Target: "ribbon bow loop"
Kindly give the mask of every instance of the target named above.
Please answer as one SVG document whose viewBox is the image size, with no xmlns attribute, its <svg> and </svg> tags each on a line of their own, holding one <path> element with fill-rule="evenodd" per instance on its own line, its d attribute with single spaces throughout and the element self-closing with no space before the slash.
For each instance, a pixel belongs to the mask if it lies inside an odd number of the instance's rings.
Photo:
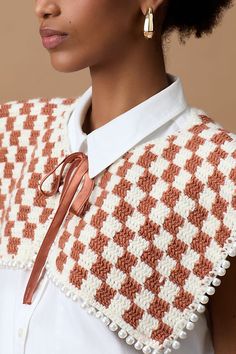
<svg viewBox="0 0 236 354">
<path fill-rule="evenodd" d="M 52 221 L 40 247 L 28 282 L 26 288 L 23 300 L 23 304 L 31 304 L 32 297 L 37 287 L 41 273 L 47 258 L 50 249 L 56 237 L 58 231 L 63 221 L 68 210 L 79 216 L 84 208 L 94 187 L 94 181 L 88 176 L 88 156 L 81 152 L 75 152 L 66 157 L 51 171 L 44 177 L 40 184 L 40 189 L 43 194 L 47 196 L 51 196 L 57 192 L 63 180 L 63 173 L 67 164 L 70 163 L 69 169 L 67 170 L 63 187 L 58 207 Z M 50 192 L 44 191 L 42 189 L 42 185 L 45 180 L 61 166 L 62 165 L 59 176 L 58 175 L 56 183 Z M 73 202 L 74 196 L 84 176 L 84 180 L 81 189 Z"/>
<path fill-rule="evenodd" d="M 39 184 L 39 188 L 41 192 L 42 193 L 47 197 L 51 196 L 57 193 L 59 189 L 59 188 L 62 184 L 64 179 L 63 173 L 68 163 L 72 163 L 73 161 L 77 161 L 78 164 L 82 159 L 87 159 L 87 157 L 84 153 L 80 152 L 76 152 L 67 156 L 53 169 L 47 174 L 44 177 Z M 51 175 L 56 172 L 56 170 L 62 165 L 60 172 L 60 173 L 56 178 L 56 182 L 54 186 L 50 192 L 42 189 L 42 186 L 46 179 Z M 66 175 L 67 176 L 70 170 L 70 176 L 73 170 L 74 169 L 69 169 Z M 66 182 L 68 182 L 68 178 L 67 177 Z"/>
</svg>

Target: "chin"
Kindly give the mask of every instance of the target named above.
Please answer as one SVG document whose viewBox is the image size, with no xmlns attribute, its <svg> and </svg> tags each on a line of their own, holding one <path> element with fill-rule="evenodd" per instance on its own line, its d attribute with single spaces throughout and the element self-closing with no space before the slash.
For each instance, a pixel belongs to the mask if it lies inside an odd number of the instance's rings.
<svg viewBox="0 0 236 354">
<path fill-rule="evenodd" d="M 52 52 L 51 55 L 51 64 L 56 71 L 61 72 L 68 73 L 78 71 L 88 67 L 88 64 L 79 59 L 75 60 L 74 60 L 70 57 L 64 53 Z"/>
</svg>

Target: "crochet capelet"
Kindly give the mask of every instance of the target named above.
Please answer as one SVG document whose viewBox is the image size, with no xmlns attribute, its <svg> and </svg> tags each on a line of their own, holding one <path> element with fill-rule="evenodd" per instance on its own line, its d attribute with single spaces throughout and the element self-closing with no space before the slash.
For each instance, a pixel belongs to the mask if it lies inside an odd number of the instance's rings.
<svg viewBox="0 0 236 354">
<path fill-rule="evenodd" d="M 179 338 L 185 338 L 188 330 L 192 330 L 199 314 L 205 311 L 205 306 L 230 264 L 228 257 L 236 256 L 236 135 L 228 131 L 198 108 L 191 108 L 191 113 L 184 127 L 170 135 L 157 138 L 133 147 L 91 180 L 88 175 L 88 157 L 82 152 L 71 153 L 67 133 L 67 123 L 78 98 L 37 98 L 7 102 L 0 107 L 0 267 L 30 269 L 31 273 L 25 292 L 23 303 L 30 305 L 41 274 L 43 270 L 48 278 L 73 301 L 77 302 L 90 313 L 101 319 L 105 325 L 130 345 L 146 354 L 168 353 L 180 347 Z"/>
</svg>

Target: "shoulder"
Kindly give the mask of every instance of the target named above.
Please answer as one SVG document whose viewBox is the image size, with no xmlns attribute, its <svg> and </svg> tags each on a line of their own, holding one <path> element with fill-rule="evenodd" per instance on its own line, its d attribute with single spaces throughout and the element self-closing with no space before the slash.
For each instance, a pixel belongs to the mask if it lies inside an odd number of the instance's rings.
<svg viewBox="0 0 236 354">
<path fill-rule="evenodd" d="M 183 140 L 186 139 L 186 142 L 189 138 L 193 144 L 194 141 L 197 145 L 192 147 L 200 150 L 199 151 L 200 153 L 202 151 L 204 147 L 209 151 L 217 149 L 218 153 L 222 154 L 221 148 L 226 150 L 235 149 L 236 145 L 236 133 L 228 129 L 219 121 L 215 117 L 211 115 L 207 112 L 199 108 L 191 107 L 189 115 L 189 122 L 183 130 L 179 130 L 188 134 L 185 135 L 181 134 Z"/>
<path fill-rule="evenodd" d="M 36 97 L 38 98 L 33 98 L 18 100 L 14 100 L 8 101 L 0 105 L 0 119 L 9 117 L 13 117 L 27 115 L 32 114 L 36 115 L 41 114 L 51 114 L 54 110 L 59 109 L 65 109 L 69 108 L 74 104 L 77 99 L 76 97 L 54 97 L 50 98 L 46 97 Z"/>
</svg>

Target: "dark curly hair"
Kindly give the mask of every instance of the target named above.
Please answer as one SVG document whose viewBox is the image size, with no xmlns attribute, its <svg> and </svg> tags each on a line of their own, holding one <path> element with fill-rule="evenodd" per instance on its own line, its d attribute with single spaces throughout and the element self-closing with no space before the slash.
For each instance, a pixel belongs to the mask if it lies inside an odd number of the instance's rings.
<svg viewBox="0 0 236 354">
<path fill-rule="evenodd" d="M 165 18 L 163 22 L 162 29 L 162 34 L 163 38 L 169 37 L 170 32 L 174 30 L 178 31 L 180 36 L 179 37 L 181 42 L 185 44 L 185 38 L 187 38 L 193 33 L 197 38 L 201 38 L 203 34 L 208 34 L 212 32 L 213 28 L 217 26 L 219 23 L 225 10 L 231 8 L 233 5 L 233 0 L 169 0 L 167 4 L 167 10 Z"/>
</svg>

